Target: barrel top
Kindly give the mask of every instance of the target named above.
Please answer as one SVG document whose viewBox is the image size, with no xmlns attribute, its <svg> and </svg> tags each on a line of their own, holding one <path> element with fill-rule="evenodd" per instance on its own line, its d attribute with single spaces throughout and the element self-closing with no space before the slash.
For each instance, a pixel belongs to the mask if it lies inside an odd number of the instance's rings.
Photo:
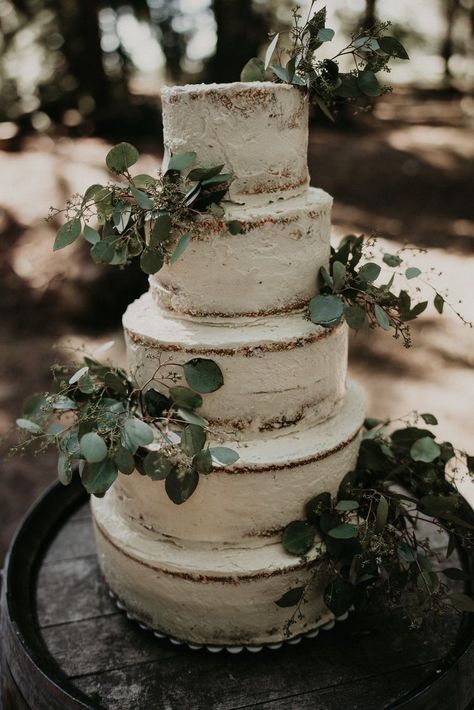
<svg viewBox="0 0 474 710">
<path fill-rule="evenodd" d="M 132 621 L 115 606 L 99 575 L 89 507 L 81 488 L 76 481 L 68 489 L 57 484 L 48 490 L 26 517 L 12 545 L 6 566 L 2 594 L 2 619 L 4 698 L 17 698 L 9 707 L 49 710 L 76 708 L 98 708 L 146 710 L 193 708 L 228 710 L 256 707 L 265 710 L 362 707 L 377 710 L 383 707 L 464 709 L 474 696 L 474 619 L 451 612 L 435 619 L 425 630 L 413 631 L 400 613 L 377 610 L 364 617 L 360 612 L 319 637 L 277 650 L 265 649 L 259 653 L 217 654 L 174 646 L 167 640 L 159 640 Z"/>
</svg>

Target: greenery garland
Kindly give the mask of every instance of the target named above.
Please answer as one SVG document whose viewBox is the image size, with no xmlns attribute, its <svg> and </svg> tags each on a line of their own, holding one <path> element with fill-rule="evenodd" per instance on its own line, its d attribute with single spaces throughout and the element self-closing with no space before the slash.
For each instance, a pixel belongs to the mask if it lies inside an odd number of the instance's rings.
<svg viewBox="0 0 474 710">
<path fill-rule="evenodd" d="M 174 263 L 184 252 L 192 237 L 192 227 L 201 214 L 205 214 L 216 220 L 224 218 L 224 210 L 220 204 L 226 194 L 232 178 L 232 173 L 222 173 L 223 165 L 191 168 L 197 155 L 193 152 L 172 155 L 156 178 L 144 173 L 132 176 L 128 169 L 139 160 L 139 152 L 133 145 L 123 142 L 111 148 L 106 157 L 106 164 L 109 170 L 124 179 L 120 182 L 111 182 L 105 185 L 95 184 L 88 187 L 83 194 L 75 194 L 62 210 L 51 208 L 49 220 L 54 221 L 58 214 L 64 213 L 67 220 L 57 231 L 53 249 L 59 250 L 73 243 L 81 234 L 91 246 L 90 253 L 95 262 L 123 266 L 139 256 L 141 270 L 150 275 L 159 271 L 165 262 Z M 232 234 L 240 233 L 240 221 L 231 219 L 226 224 Z"/>
<path fill-rule="evenodd" d="M 68 485 L 72 480 L 74 464 L 78 464 L 82 483 L 89 493 L 101 497 L 111 487 L 119 473 L 130 475 L 136 470 L 154 480 L 164 480 L 167 495 L 176 505 L 185 502 L 197 488 L 200 474 L 209 474 L 215 466 L 231 465 L 239 459 L 238 453 L 226 447 L 209 445 L 209 424 L 197 411 L 203 403 L 202 394 L 217 391 L 223 384 L 222 373 L 217 364 L 209 359 L 195 358 L 181 365 L 176 365 L 177 371 L 160 378 L 160 370 L 171 363 L 160 364 L 150 380 L 141 389 L 136 386 L 122 369 L 103 364 L 86 355 L 81 366 L 58 366 L 53 367 L 54 387 L 52 392 L 34 395 L 25 402 L 22 417 L 17 420 L 17 426 L 26 436 L 15 451 L 25 451 L 30 444 L 39 452 L 52 445 L 58 449 L 58 476 L 61 483 Z M 158 382 L 167 395 L 148 385 Z"/>
<path fill-rule="evenodd" d="M 264 60 L 255 57 L 249 60 L 242 70 L 241 80 L 247 82 L 271 80 L 287 83 L 307 90 L 311 99 L 330 119 L 334 120 L 331 109 L 336 103 L 376 97 L 391 90 L 389 87 L 380 85 L 376 74 L 381 71 L 390 71 L 389 64 L 392 59 L 409 60 L 407 52 L 399 40 L 386 34 L 391 22 L 377 23 L 371 29 L 363 28 L 353 34 L 350 43 L 330 58 L 319 59 L 316 53 L 322 45 L 333 40 L 335 32 L 326 26 L 326 7 L 313 12 L 316 2 L 312 2 L 306 20 L 302 19 L 301 8 L 297 7 L 293 10 L 293 25 L 289 31 L 290 47 L 285 51 L 280 51 L 277 63 L 271 63 L 280 39 L 280 33 L 275 35 L 267 49 Z M 340 70 L 339 61 L 345 57 L 352 59 L 353 68 L 346 72 Z"/>
<path fill-rule="evenodd" d="M 450 604 L 460 611 L 474 612 L 474 598 L 461 592 L 449 593 L 445 579 L 468 581 L 470 576 L 459 567 L 448 567 L 439 572 L 433 563 L 434 555 L 427 540 L 420 536 L 416 526 L 421 521 L 433 524 L 448 536 L 447 559 L 458 546 L 471 551 L 474 547 L 474 511 L 444 476 L 448 462 L 467 467 L 466 475 L 474 475 L 474 457 L 456 451 L 450 442 L 438 442 L 430 430 L 416 426 L 420 418 L 427 425 L 437 425 L 435 415 L 427 413 L 409 418 L 403 427 L 387 434 L 387 427 L 394 422 L 367 419 L 356 468 L 344 476 L 335 499 L 327 492 L 320 493 L 306 503 L 306 519 L 291 522 L 283 531 L 282 544 L 289 554 L 304 557 L 318 544 L 320 553 L 315 564 L 314 573 L 308 584 L 290 589 L 274 603 L 281 607 L 296 607 L 287 624 L 287 632 L 301 615 L 300 608 L 310 593 L 314 578 L 326 580 L 324 599 L 326 606 L 338 617 L 354 605 L 362 608 L 378 597 L 390 608 L 404 606 L 407 593 L 419 604 L 416 616 L 406 609 L 414 624 L 420 623 L 420 610 L 438 611 Z"/>
</svg>

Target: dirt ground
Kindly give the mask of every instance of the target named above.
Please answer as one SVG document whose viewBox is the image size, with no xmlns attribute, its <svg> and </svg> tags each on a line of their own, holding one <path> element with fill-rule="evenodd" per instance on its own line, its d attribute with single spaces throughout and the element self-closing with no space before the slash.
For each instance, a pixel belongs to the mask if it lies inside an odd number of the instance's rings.
<svg viewBox="0 0 474 710">
<path fill-rule="evenodd" d="M 448 288 L 450 301 L 468 320 L 474 320 L 474 202 L 472 195 L 474 172 L 473 99 L 406 92 L 382 99 L 373 117 L 347 131 L 314 126 L 310 135 L 310 168 L 313 184 L 328 190 L 335 198 L 333 217 L 335 239 L 349 232 L 381 235 L 381 245 L 392 252 L 405 243 L 429 248 L 428 254 L 411 254 L 408 262 L 432 273 L 431 280 L 443 292 Z M 66 197 L 103 177 L 102 165 L 108 144 L 102 140 L 41 137 L 26 139 L 20 151 L 3 150 L 0 154 L 2 193 L 0 199 L 0 436 L 8 433 L 27 394 L 49 387 L 49 366 L 63 357 L 55 348 L 86 343 L 93 345 L 113 338 L 116 342 L 111 358 L 124 359 L 119 317 L 128 302 L 146 289 L 146 281 L 136 269 L 113 273 L 113 269 L 99 268 L 76 246 L 51 255 L 53 229 L 42 220 L 51 205 L 60 206 Z M 407 351 L 387 334 L 353 338 L 349 371 L 365 385 L 371 416 L 401 416 L 412 410 L 437 414 L 440 436 L 472 451 L 474 403 L 474 331 L 448 310 L 442 318 L 432 308 L 413 325 L 414 347 Z M 47 484 L 55 479 L 55 456 L 53 452 L 34 458 L 4 459 L 0 464 L 0 560 L 22 515 Z M 138 142 L 144 154 L 140 171 L 151 171 L 160 157 L 160 144 Z"/>
</svg>

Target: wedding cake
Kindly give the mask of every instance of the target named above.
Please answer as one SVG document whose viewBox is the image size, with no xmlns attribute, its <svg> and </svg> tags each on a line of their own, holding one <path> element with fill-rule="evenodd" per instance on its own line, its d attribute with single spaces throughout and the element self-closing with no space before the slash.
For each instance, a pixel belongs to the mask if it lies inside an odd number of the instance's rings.
<svg viewBox="0 0 474 710">
<path fill-rule="evenodd" d="M 220 366 L 225 385 L 205 397 L 200 413 L 209 421 L 218 444 L 232 447 L 241 457 L 234 465 L 215 465 L 210 475 L 201 476 L 197 489 L 183 505 L 177 506 L 166 495 L 164 483 L 139 474 L 121 475 L 104 498 L 92 500 L 100 563 L 106 582 L 131 614 L 160 633 L 195 644 L 259 647 L 309 632 L 334 618 L 323 602 L 324 579 L 316 574 L 321 545 L 317 543 L 303 559 L 287 554 L 281 544 L 281 532 L 292 520 L 301 519 L 306 501 L 323 490 L 335 493 L 342 478 L 356 463 L 365 404 L 357 385 L 347 381 L 347 328 L 344 322 L 331 329 L 314 325 L 305 316 L 307 303 L 318 291 L 318 270 L 329 262 L 331 197 L 321 189 L 308 187 L 307 153 L 308 133 L 308 102 L 304 92 L 290 85 L 263 82 L 173 87 L 163 90 L 164 143 L 172 154 L 195 150 L 199 166 L 222 164 L 233 176 L 223 220 L 203 216 L 197 221 L 190 244 L 180 259 L 150 277 L 150 291 L 130 306 L 123 319 L 131 374 L 139 386 L 161 387 L 153 378 L 160 363 L 160 378 L 176 377 L 177 367 L 192 358 L 210 358 Z M 288 628 L 291 611 L 274 603 L 289 589 L 307 584 L 311 578 L 312 591 Z M 239 220 L 241 233 L 231 234 L 225 226 L 228 220 Z"/>
</svg>

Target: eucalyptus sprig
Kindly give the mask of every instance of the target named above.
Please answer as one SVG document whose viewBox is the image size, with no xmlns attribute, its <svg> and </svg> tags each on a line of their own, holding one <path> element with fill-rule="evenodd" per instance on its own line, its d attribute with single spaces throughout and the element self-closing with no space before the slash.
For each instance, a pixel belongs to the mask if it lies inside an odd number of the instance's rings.
<svg viewBox="0 0 474 710">
<path fill-rule="evenodd" d="M 323 44 L 330 42 L 336 37 L 334 30 L 326 26 L 326 7 L 314 11 L 314 1 L 304 21 L 299 7 L 293 8 L 293 24 L 289 32 L 289 49 L 277 52 L 281 32 L 275 35 L 267 49 L 264 60 L 251 58 L 244 67 L 241 74 L 241 81 L 254 81 L 275 80 L 307 89 L 310 97 L 330 119 L 334 121 L 331 108 L 337 101 L 356 101 L 362 98 L 374 98 L 391 89 L 380 84 L 377 74 L 382 71 L 388 72 L 391 59 L 409 59 L 404 46 L 395 38 L 387 34 L 391 22 L 378 22 L 370 29 L 362 28 L 353 34 L 349 43 L 329 58 L 321 59 L 316 54 Z M 344 57 L 349 57 L 353 66 L 349 71 L 342 71 L 339 64 Z M 275 54 L 279 54 L 277 63 L 271 63 Z"/>
<path fill-rule="evenodd" d="M 58 230 L 53 249 L 59 250 L 73 243 L 81 234 L 91 246 L 90 253 L 95 262 L 122 266 L 139 256 L 141 269 L 149 275 L 159 271 L 165 262 L 173 263 L 181 256 L 191 240 L 193 224 L 204 213 L 217 220 L 224 218 L 224 210 L 220 203 L 226 194 L 233 174 L 222 172 L 224 165 L 191 168 L 196 158 L 194 151 L 172 155 L 163 170 L 155 177 L 145 174 L 131 175 L 129 168 L 139 160 L 138 150 L 131 144 L 122 142 L 112 148 L 106 156 L 106 164 L 109 170 L 123 179 L 105 185 L 95 184 L 88 187 L 83 195 L 75 194 L 62 210 L 51 208 L 49 218 L 54 221 L 58 214 L 64 213 L 67 221 Z M 234 219 L 226 223 L 233 234 L 240 232 L 240 223 Z"/>
<path fill-rule="evenodd" d="M 222 372 L 214 361 L 196 357 L 163 376 L 161 370 L 170 363 L 159 364 L 152 378 L 139 389 L 122 369 L 103 364 L 86 355 L 80 367 L 58 365 L 53 368 L 54 386 L 52 392 L 34 395 L 25 402 L 22 417 L 17 420 L 17 426 L 26 437 L 15 451 L 25 451 L 30 444 L 39 452 L 52 445 L 58 449 L 58 475 L 60 482 L 67 486 L 72 480 L 74 464 L 78 464 L 82 483 L 88 492 L 102 497 L 120 473 L 129 475 L 136 471 L 157 481 L 164 480 L 167 495 L 176 505 L 185 502 L 197 488 L 200 474 L 209 474 L 216 466 L 233 464 L 239 459 L 238 454 L 227 447 L 209 445 L 210 430 L 208 421 L 197 412 L 203 403 L 202 394 L 217 391 L 223 384 Z M 159 389 L 150 386 L 153 382 Z"/>
<path fill-rule="evenodd" d="M 365 240 L 363 236 L 348 235 L 342 239 L 337 249 L 331 248 L 329 269 L 321 267 L 320 272 L 321 290 L 309 303 L 309 317 L 313 323 L 327 327 L 333 327 L 344 319 L 351 328 L 357 331 L 380 327 L 385 330 L 392 330 L 395 338 L 401 337 L 405 346 L 409 347 L 412 343 L 409 324 L 426 310 L 429 301 L 413 302 L 408 290 L 401 289 L 395 294 L 394 287 L 395 278 L 402 279 L 408 282 L 421 276 L 422 272 L 418 267 L 409 266 L 398 272 L 394 270 L 403 265 L 403 258 L 398 254 L 383 253 L 382 264 L 367 260 L 364 253 L 365 248 L 373 245 L 373 240 Z M 439 314 L 443 313 L 445 299 L 431 284 L 423 282 L 434 290 L 433 305 Z M 374 284 L 382 275 L 382 268 L 388 267 L 392 272 L 387 281 L 379 285 Z M 465 324 L 471 325 L 457 311 L 452 309 Z"/>
<path fill-rule="evenodd" d="M 408 419 L 403 427 L 388 434 L 387 428 L 392 422 L 367 418 L 356 468 L 344 477 L 335 500 L 329 492 L 320 493 L 306 503 L 306 519 L 291 522 L 283 532 L 282 543 L 289 555 L 306 556 L 316 542 L 323 547 L 313 574 L 326 580 L 324 595 L 325 604 L 336 616 L 340 616 L 353 606 L 362 608 L 377 596 L 389 608 L 404 607 L 407 593 L 420 610 L 439 611 L 447 605 L 454 606 L 457 610 L 474 612 L 474 600 L 470 594 L 449 591 L 446 579 L 468 581 L 469 575 L 461 568 L 452 566 L 439 570 L 434 563 L 436 555 L 417 527 L 420 522 L 430 523 L 450 537 L 445 558 L 450 557 L 458 545 L 472 551 L 474 547 L 474 511 L 445 477 L 446 463 L 458 459 L 467 463 L 470 474 L 474 474 L 474 458 L 456 451 L 450 442 L 438 442 L 431 431 L 417 425 L 420 418 L 427 425 L 437 425 L 435 415 L 426 413 Z M 290 589 L 274 603 L 282 607 L 297 607 L 288 624 L 290 629 L 301 604 L 311 591 L 312 579 L 307 585 Z"/>
</svg>

